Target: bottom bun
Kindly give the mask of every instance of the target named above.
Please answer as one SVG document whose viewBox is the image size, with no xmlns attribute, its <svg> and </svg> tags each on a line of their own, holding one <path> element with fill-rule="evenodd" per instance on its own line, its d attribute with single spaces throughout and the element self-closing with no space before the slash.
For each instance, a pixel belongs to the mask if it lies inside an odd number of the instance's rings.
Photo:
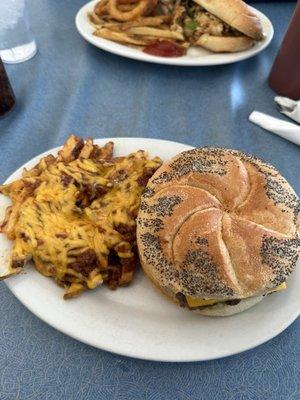
<svg viewBox="0 0 300 400">
<path fill-rule="evenodd" d="M 207 34 L 202 34 L 195 44 L 207 49 L 213 52 L 237 52 L 246 50 L 252 47 L 254 43 L 254 40 L 245 36 L 231 37 L 214 36 Z"/>
<path fill-rule="evenodd" d="M 187 309 L 187 311 L 195 313 L 200 315 L 209 316 L 222 317 L 234 315 L 244 311 L 252 307 L 261 301 L 265 297 L 262 295 L 243 299 L 237 304 L 235 305 L 229 305 L 221 302 L 211 306 L 208 306 L 202 309 Z M 159 292 L 178 305 L 179 305 L 178 297 L 176 299 L 176 295 L 166 288 L 160 285 L 154 280 L 150 271 L 146 264 L 142 264 L 143 269 L 145 273 L 150 279 L 150 281 Z"/>
<path fill-rule="evenodd" d="M 218 317 L 229 316 L 239 313 L 248 309 L 252 307 L 258 303 L 263 299 L 263 296 L 256 296 L 258 297 L 253 297 L 241 300 L 238 304 L 234 305 L 230 305 L 222 303 L 219 303 L 215 305 L 207 307 L 203 309 L 197 309 L 193 311 L 199 314 L 206 316 L 214 316 Z"/>
</svg>

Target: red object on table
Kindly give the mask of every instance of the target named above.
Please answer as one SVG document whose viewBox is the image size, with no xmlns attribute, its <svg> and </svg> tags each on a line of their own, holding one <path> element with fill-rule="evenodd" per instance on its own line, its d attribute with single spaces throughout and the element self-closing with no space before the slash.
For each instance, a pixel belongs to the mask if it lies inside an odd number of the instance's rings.
<svg viewBox="0 0 300 400">
<path fill-rule="evenodd" d="M 280 95 L 292 98 L 296 100 L 300 100 L 300 0 L 298 0 L 293 16 L 275 61 L 269 77 L 269 85 L 274 91 Z"/>
<path fill-rule="evenodd" d="M 11 86 L 7 75 L 3 64 L 1 58 L 0 59 L 0 118 L 6 116 L 8 112 L 12 109 L 15 104 L 15 97 Z"/>
<path fill-rule="evenodd" d="M 153 55 L 157 56 L 166 57 L 179 57 L 183 55 L 184 55 L 185 51 L 182 47 L 172 42 L 164 40 L 160 41 L 161 40 L 157 40 L 144 48 L 143 52 Z"/>
</svg>

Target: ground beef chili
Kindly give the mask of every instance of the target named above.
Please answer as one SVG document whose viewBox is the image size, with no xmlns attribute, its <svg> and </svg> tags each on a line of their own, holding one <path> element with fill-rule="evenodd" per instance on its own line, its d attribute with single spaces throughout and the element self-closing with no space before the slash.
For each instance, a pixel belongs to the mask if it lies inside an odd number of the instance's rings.
<svg viewBox="0 0 300 400">
<path fill-rule="evenodd" d="M 226 303 L 227 305 L 234 306 L 240 303 L 241 300 L 239 299 L 233 299 L 235 300 L 230 300 L 226 301 Z"/>
<path fill-rule="evenodd" d="M 88 249 L 76 257 L 76 261 L 70 264 L 69 265 L 69 269 L 70 268 L 82 274 L 82 275 L 87 277 L 91 271 L 98 267 L 97 258 L 95 251 L 91 249 Z"/>
<path fill-rule="evenodd" d="M 71 182 L 73 179 L 72 177 L 64 173 L 62 173 L 61 176 L 61 181 L 64 187 L 68 187 L 68 186 Z"/>
<path fill-rule="evenodd" d="M 187 306 L 186 298 L 184 294 L 180 292 L 177 292 L 175 296 L 179 303 L 180 307 L 184 307 L 183 308 Z"/>
</svg>

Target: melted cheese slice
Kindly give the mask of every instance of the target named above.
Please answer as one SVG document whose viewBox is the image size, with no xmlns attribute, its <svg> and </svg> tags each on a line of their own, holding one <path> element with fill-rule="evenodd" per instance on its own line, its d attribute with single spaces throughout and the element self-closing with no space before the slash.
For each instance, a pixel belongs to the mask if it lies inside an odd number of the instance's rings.
<svg viewBox="0 0 300 400">
<path fill-rule="evenodd" d="M 200 307 L 204 306 L 208 306 L 216 304 L 221 301 L 210 299 L 204 299 L 194 298 L 190 296 L 186 296 L 186 300 L 189 307 L 192 308 Z M 286 283 L 284 282 L 281 284 L 276 288 L 266 293 L 269 294 L 275 292 L 277 292 L 282 291 L 286 289 Z"/>
</svg>

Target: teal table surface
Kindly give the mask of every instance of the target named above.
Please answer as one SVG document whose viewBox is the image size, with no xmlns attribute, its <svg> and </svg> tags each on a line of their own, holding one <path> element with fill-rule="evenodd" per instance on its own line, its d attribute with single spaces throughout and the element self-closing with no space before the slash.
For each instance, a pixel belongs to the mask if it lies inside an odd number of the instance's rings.
<svg viewBox="0 0 300 400">
<path fill-rule="evenodd" d="M 147 64 L 115 56 L 91 46 L 80 37 L 74 26 L 74 17 L 79 8 L 84 4 L 84 0 L 29 0 L 28 4 L 39 53 L 31 60 L 21 64 L 6 66 L 17 100 L 17 105 L 12 113 L 0 122 L 0 177 L 2 181 L 18 167 L 34 156 L 62 143 L 70 133 L 95 137 L 131 136 L 161 138 L 182 142 L 195 146 L 218 145 L 240 149 L 254 154 L 274 164 L 300 193 L 300 148 L 251 124 L 246 120 L 253 109 L 279 116 L 273 103 L 274 94 L 267 84 L 267 77 L 295 5 L 289 2 L 259 3 L 255 5 L 273 21 L 275 36 L 270 46 L 262 53 L 254 58 L 235 64 L 208 68 L 194 67 L 184 68 Z M 300 322 L 299 318 L 282 334 L 257 348 L 238 355 L 210 362 L 181 364 L 149 362 L 127 358 L 101 351 L 75 341 L 50 327 L 30 313 L 11 293 L 2 281 L 0 289 L 0 400 L 82 400 L 110 399 L 139 400 L 190 400 L 194 399 L 235 400 L 300 400 Z"/>
</svg>

